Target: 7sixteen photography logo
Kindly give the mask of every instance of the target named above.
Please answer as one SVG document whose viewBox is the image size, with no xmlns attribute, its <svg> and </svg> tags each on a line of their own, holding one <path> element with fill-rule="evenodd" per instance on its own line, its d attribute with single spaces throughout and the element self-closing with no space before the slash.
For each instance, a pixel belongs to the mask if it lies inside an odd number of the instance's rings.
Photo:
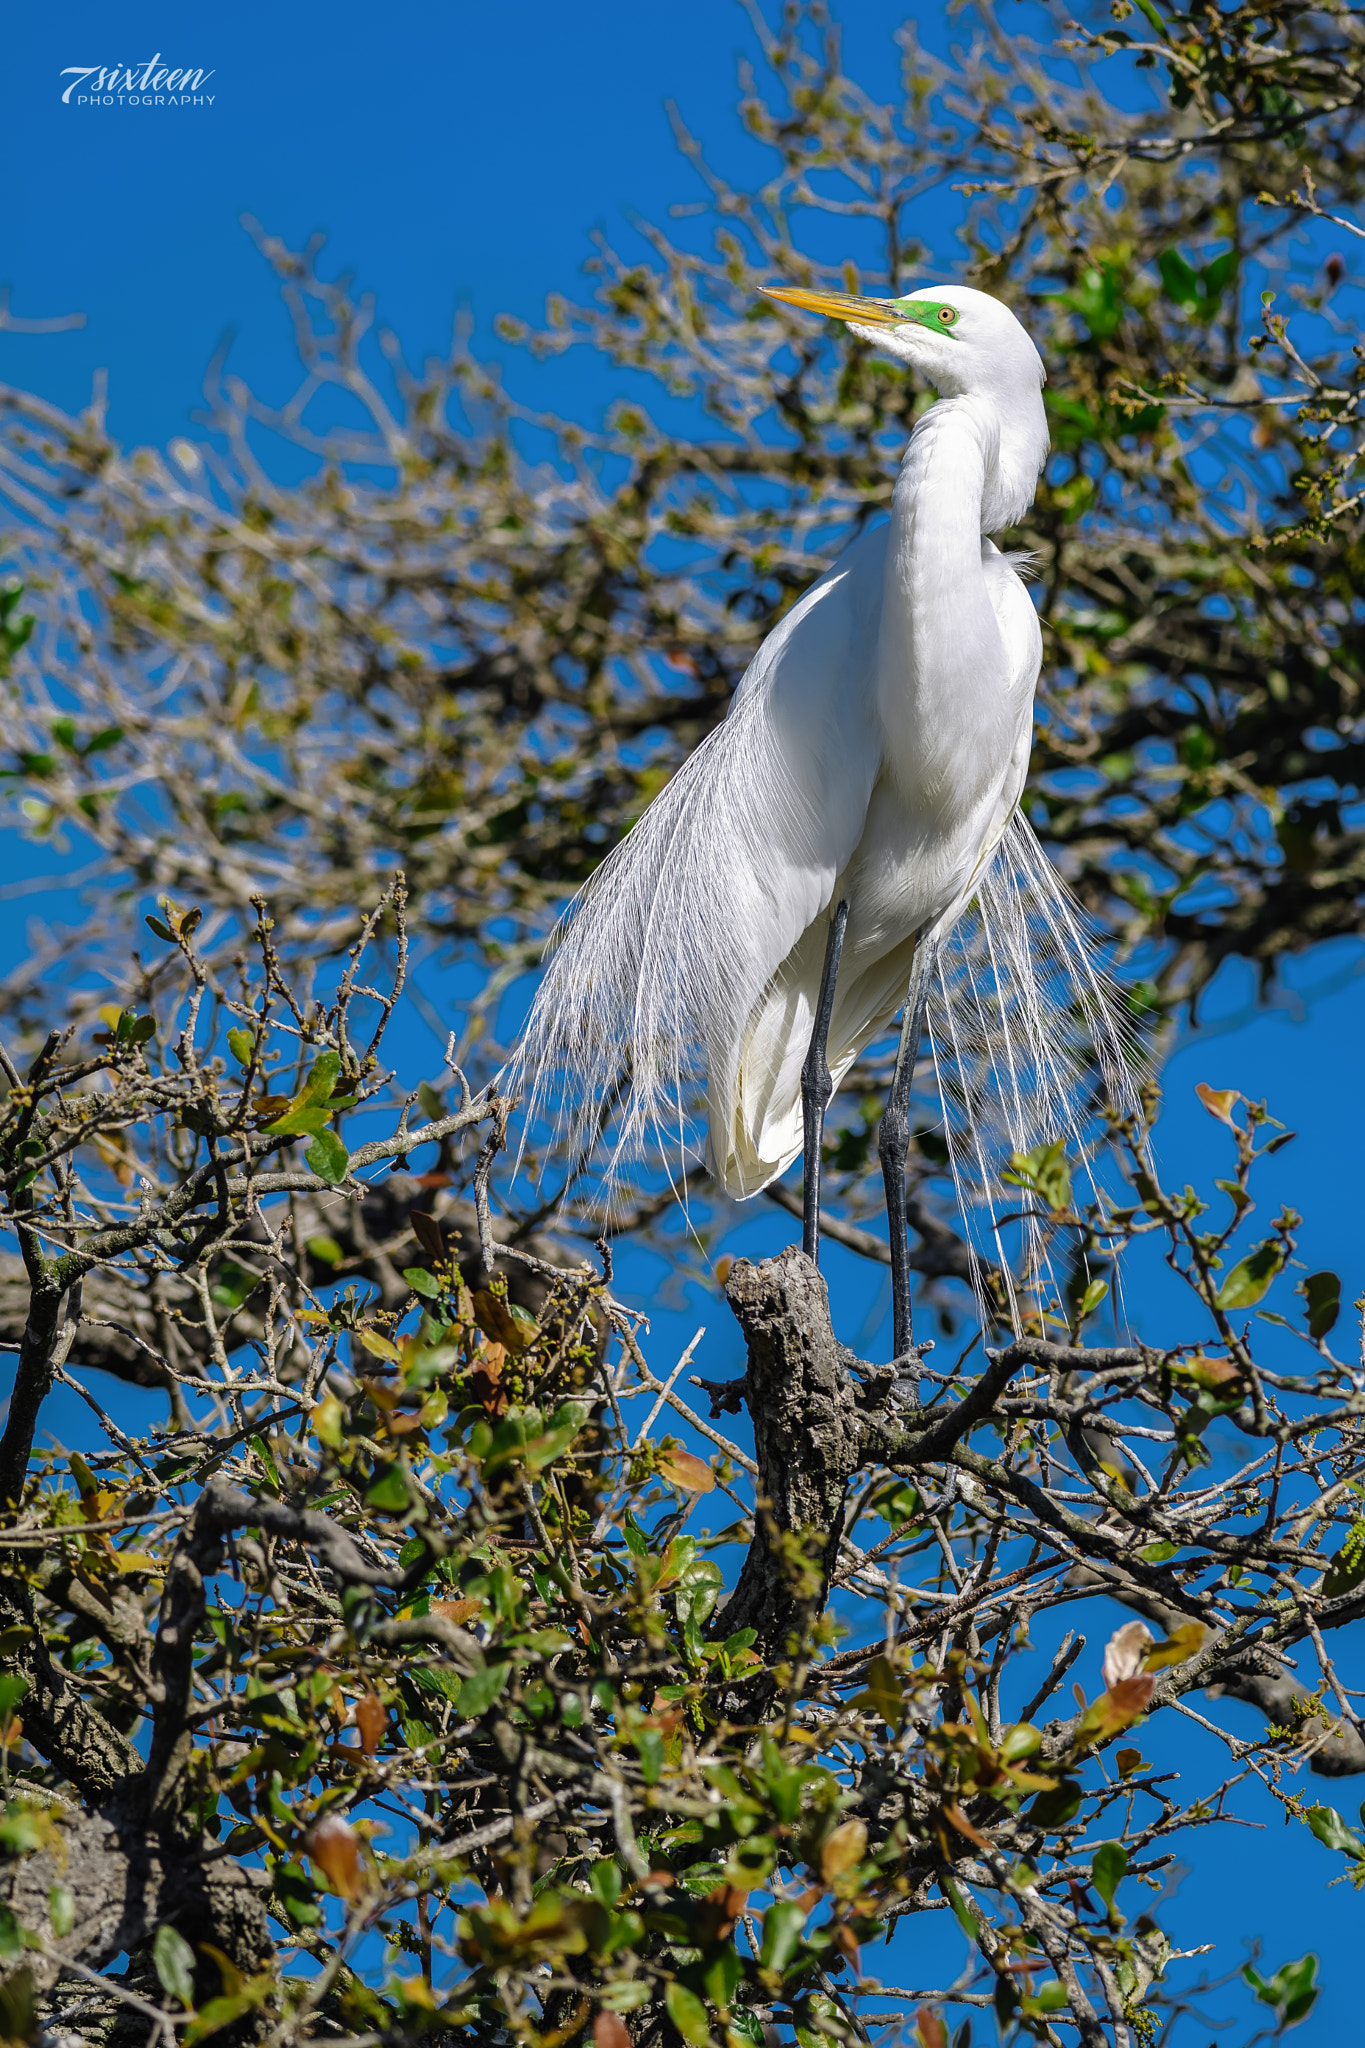
<svg viewBox="0 0 1365 2048">
<path fill-rule="evenodd" d="M 64 105 L 212 106 L 217 95 L 203 93 L 201 88 L 216 72 L 194 67 L 166 68 L 158 51 L 151 59 L 127 67 L 120 61 L 110 66 L 66 66 L 59 75 L 71 81 L 60 96 Z"/>
</svg>

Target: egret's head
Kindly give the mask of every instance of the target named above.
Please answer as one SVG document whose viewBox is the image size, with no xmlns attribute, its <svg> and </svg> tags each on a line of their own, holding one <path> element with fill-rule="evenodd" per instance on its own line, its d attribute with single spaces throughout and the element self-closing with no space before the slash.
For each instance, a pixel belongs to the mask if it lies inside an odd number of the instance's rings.
<svg viewBox="0 0 1365 2048">
<path fill-rule="evenodd" d="M 962 285 L 925 286 L 901 298 L 883 299 L 788 287 L 763 288 L 768 296 L 846 322 L 858 337 L 912 365 L 945 397 L 1015 391 L 1037 393 L 1045 378 L 1043 363 L 1029 335 L 1007 306 L 991 295 Z"/>
</svg>

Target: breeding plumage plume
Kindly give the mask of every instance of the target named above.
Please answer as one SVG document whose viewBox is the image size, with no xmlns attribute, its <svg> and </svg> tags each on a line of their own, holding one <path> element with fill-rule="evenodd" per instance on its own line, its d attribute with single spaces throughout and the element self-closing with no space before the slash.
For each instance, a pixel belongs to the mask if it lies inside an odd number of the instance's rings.
<svg viewBox="0 0 1365 2048">
<path fill-rule="evenodd" d="M 753 1196 L 805 1153 L 805 1249 L 818 1255 L 820 1134 L 830 1097 L 861 1051 L 905 1010 L 895 1074 L 878 1138 L 890 1220 L 896 1355 L 912 1345 L 904 1191 L 910 1089 L 926 1016 L 958 1173 L 1071 1132 L 1081 1038 L 1122 1088 L 1123 1053 L 1085 929 L 1018 809 L 1029 756 L 1042 633 L 1020 567 L 988 538 L 1027 513 L 1048 448 L 1041 358 L 1022 325 L 998 299 L 962 286 L 940 286 L 891 301 L 776 287 L 770 296 L 847 321 L 854 333 L 916 367 L 941 394 L 915 426 L 897 478 L 889 522 L 863 534 L 775 627 L 750 664 L 724 722 L 685 763 L 569 908 L 510 1075 L 535 1115 L 553 1101 L 573 1140 L 589 1148 L 614 1089 L 614 1159 L 636 1155 L 649 1135 L 686 1137 L 691 1092 L 705 1076 L 708 1166 L 731 1196 Z"/>
</svg>

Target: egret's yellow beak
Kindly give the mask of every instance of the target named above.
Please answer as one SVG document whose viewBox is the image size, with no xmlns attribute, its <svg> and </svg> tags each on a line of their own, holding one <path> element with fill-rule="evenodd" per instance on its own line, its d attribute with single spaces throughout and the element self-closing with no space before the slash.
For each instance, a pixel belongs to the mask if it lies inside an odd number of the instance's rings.
<svg viewBox="0 0 1365 2048">
<path fill-rule="evenodd" d="M 824 291 L 790 287 L 760 287 L 765 295 L 822 315 L 864 325 L 889 328 L 912 323 L 916 315 L 907 312 L 902 304 L 890 300 Z"/>
</svg>

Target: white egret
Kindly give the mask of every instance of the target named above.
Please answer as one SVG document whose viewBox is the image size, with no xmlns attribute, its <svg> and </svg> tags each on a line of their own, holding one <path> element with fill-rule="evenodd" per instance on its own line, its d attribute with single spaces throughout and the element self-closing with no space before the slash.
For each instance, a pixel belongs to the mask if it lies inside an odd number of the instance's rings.
<svg viewBox="0 0 1365 2048">
<path fill-rule="evenodd" d="M 973 897 L 983 909 L 987 941 L 1018 953 L 1017 932 L 993 935 L 988 910 L 1005 905 L 1048 864 L 1017 813 L 1027 768 L 1042 647 L 1038 618 L 1014 559 L 989 538 L 1028 512 L 1048 449 L 1041 356 L 1007 306 L 982 291 L 946 284 L 890 300 L 776 287 L 768 295 L 838 320 L 923 375 L 941 395 L 915 425 L 894 488 L 890 521 L 864 533 L 779 622 L 753 658 L 724 721 L 680 769 L 572 904 L 533 1008 L 513 1078 L 532 1083 L 532 1111 L 568 1087 L 582 1138 L 614 1083 L 628 1089 L 619 1114 L 622 1146 L 668 1114 L 684 1119 L 683 1077 L 706 1071 L 709 1169 L 731 1196 L 756 1195 L 804 1151 L 804 1249 L 818 1256 L 821 1129 L 830 1099 L 859 1053 L 905 1009 L 895 1073 L 878 1140 L 889 1211 L 896 1355 L 912 1345 L 905 1193 L 909 1096 L 932 983 L 948 936 Z M 1033 1078 L 1012 1077 L 1016 1142 L 1050 1119 L 1048 1018 L 1034 1010 Z M 1083 935 L 1058 894 L 1047 922 L 1093 989 Z"/>
</svg>

